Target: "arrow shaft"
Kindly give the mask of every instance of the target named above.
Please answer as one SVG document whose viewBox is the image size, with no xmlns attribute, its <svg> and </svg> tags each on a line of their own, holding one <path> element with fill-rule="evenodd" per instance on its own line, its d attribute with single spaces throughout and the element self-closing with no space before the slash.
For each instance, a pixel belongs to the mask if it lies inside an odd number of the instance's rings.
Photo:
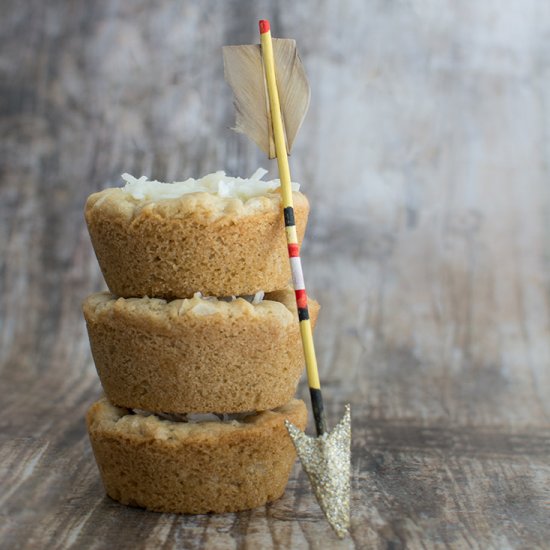
<svg viewBox="0 0 550 550">
<path fill-rule="evenodd" d="M 308 309 L 307 296 L 301 263 L 299 246 L 295 222 L 290 172 L 278 91 L 276 81 L 272 41 L 269 26 L 260 22 L 262 56 L 268 92 L 276 153 L 280 179 L 287 243 L 298 312 L 300 331 L 306 365 L 306 369 L 316 427 L 317 435 L 321 435 L 327 431 L 326 417 L 324 410 L 311 324 Z"/>
</svg>

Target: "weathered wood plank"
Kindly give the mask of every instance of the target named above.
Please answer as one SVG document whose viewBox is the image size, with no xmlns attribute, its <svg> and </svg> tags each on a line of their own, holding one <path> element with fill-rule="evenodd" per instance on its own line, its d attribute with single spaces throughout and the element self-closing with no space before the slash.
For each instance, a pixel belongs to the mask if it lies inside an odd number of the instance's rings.
<svg viewBox="0 0 550 550">
<path fill-rule="evenodd" d="M 40 544 L 51 548 L 80 547 L 102 548 L 106 541 L 121 548 L 129 548 L 139 541 L 144 547 L 181 542 L 187 548 L 254 548 L 258 547 L 291 548 L 302 546 L 360 548 L 368 543 L 377 548 L 392 543 L 399 545 L 470 545 L 481 548 L 521 545 L 526 534 L 533 545 L 543 547 L 550 534 L 547 517 L 550 494 L 550 466 L 547 461 L 550 439 L 549 430 L 533 430 L 516 434 L 488 429 L 431 427 L 385 421 L 366 422 L 365 409 L 357 406 L 354 428 L 353 500 L 354 506 L 352 538 L 338 545 L 333 539 L 308 488 L 307 480 L 297 467 L 283 499 L 265 508 L 239 514 L 187 517 L 150 513 L 121 506 L 104 496 L 80 417 L 67 421 L 56 444 L 45 438 L 14 439 L 3 446 L 2 508 L 10 519 L 3 537 L 7 544 L 25 541 L 21 548 L 33 548 Z M 36 510 L 43 511 L 37 522 Z M 29 494 L 34 497 L 29 506 Z"/>
</svg>

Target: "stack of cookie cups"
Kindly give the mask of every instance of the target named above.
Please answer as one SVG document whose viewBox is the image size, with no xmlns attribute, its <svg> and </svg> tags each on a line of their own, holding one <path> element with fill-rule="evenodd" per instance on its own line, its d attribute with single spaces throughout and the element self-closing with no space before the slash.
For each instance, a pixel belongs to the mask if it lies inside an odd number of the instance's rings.
<svg viewBox="0 0 550 550">
<path fill-rule="evenodd" d="M 195 192 L 172 198 L 137 198 L 120 187 L 92 194 L 86 203 L 85 216 L 93 246 L 109 291 L 88 296 L 83 305 L 92 354 L 106 396 L 90 407 L 86 420 L 93 450 L 107 494 L 121 503 L 164 512 L 187 513 L 228 512 L 254 508 L 282 496 L 296 455 L 284 424 L 285 418 L 304 430 L 307 416 L 304 402 L 293 398 L 304 364 L 293 290 L 288 287 L 290 277 L 279 193 L 275 192 L 247 199 L 225 198 L 213 193 Z M 294 192 L 295 210 L 300 243 L 304 233 L 309 209 L 305 195 Z M 309 311 L 315 323 L 318 304 L 312 300 Z"/>
</svg>

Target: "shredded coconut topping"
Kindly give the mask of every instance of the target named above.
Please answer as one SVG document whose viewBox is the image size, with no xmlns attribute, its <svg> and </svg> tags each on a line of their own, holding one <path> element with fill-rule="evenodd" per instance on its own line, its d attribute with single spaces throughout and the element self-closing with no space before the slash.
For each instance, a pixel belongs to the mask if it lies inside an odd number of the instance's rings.
<svg viewBox="0 0 550 550">
<path fill-rule="evenodd" d="M 190 193 L 204 192 L 214 194 L 224 198 L 237 198 L 245 201 L 251 198 L 275 192 L 280 186 L 280 179 L 266 181 L 262 179 L 268 171 L 260 167 L 249 179 L 227 176 L 223 170 L 215 172 L 198 179 L 190 178 L 184 181 L 169 183 L 165 183 L 154 180 L 150 180 L 145 176 L 137 178 L 127 173 L 122 174 L 122 178 L 126 183 L 123 190 L 128 193 L 134 198 L 140 200 L 156 200 L 177 198 Z M 300 185 L 292 182 L 292 191 L 299 191 Z"/>
<path fill-rule="evenodd" d="M 204 422 L 238 422 L 243 420 L 247 417 L 255 414 L 255 411 L 250 411 L 238 413 L 183 413 L 177 414 L 171 413 L 154 413 L 139 409 L 133 409 L 131 413 L 144 417 L 155 416 L 162 420 L 166 420 L 172 422 L 201 423 Z"/>
<path fill-rule="evenodd" d="M 252 295 L 247 295 L 235 296 L 237 295 L 219 297 L 209 296 L 205 296 L 200 292 L 196 292 L 193 297 L 196 298 L 208 301 L 222 301 L 230 303 L 236 301 L 239 297 L 254 305 L 257 305 L 263 301 L 265 295 L 264 291 L 260 291 Z"/>
</svg>

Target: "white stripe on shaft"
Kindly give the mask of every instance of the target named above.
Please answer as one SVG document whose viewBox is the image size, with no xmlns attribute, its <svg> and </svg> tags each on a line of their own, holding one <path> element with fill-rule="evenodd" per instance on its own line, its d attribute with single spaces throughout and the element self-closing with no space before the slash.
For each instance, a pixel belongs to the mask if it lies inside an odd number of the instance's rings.
<svg viewBox="0 0 550 550">
<path fill-rule="evenodd" d="M 305 285 L 303 273 L 301 263 L 300 257 L 291 257 L 290 260 L 292 277 L 293 281 L 294 289 L 297 290 L 305 290 Z"/>
</svg>

